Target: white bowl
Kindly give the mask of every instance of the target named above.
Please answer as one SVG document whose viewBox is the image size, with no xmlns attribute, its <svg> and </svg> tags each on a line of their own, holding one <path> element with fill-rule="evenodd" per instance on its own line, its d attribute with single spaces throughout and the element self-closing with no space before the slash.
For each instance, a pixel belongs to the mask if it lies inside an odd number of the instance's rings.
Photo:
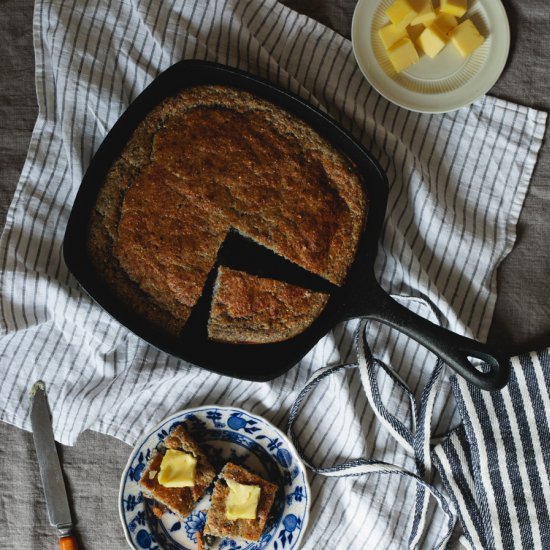
<svg viewBox="0 0 550 550">
<path fill-rule="evenodd" d="M 373 87 L 391 102 L 413 111 L 429 113 L 449 112 L 470 104 L 490 90 L 499 77 L 506 63 L 510 44 L 510 31 L 506 13 L 500 0 L 474 0 L 470 2 L 468 11 L 464 18 L 470 18 L 487 40 L 469 57 L 463 58 L 452 44 L 448 43 L 434 60 L 423 54 L 420 61 L 401 73 L 396 73 L 391 64 L 378 34 L 379 29 L 389 23 L 385 11 L 394 0 L 359 0 L 354 11 L 351 34 L 354 54 L 361 71 Z"/>
</svg>

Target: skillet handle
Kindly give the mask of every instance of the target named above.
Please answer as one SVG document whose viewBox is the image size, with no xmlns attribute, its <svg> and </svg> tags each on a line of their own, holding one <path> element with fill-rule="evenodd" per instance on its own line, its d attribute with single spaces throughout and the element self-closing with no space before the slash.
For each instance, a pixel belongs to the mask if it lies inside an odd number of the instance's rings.
<svg viewBox="0 0 550 550">
<path fill-rule="evenodd" d="M 454 333 L 435 324 L 414 313 L 396 301 L 376 284 L 377 289 L 370 296 L 369 312 L 361 316 L 383 323 L 396 329 L 412 338 L 437 355 L 466 380 L 481 389 L 492 391 L 501 389 L 507 384 L 510 372 L 509 359 L 506 355 L 493 349 L 488 345 Z M 490 371 L 481 373 L 467 358 L 474 357 L 482 360 L 490 366 Z"/>
</svg>

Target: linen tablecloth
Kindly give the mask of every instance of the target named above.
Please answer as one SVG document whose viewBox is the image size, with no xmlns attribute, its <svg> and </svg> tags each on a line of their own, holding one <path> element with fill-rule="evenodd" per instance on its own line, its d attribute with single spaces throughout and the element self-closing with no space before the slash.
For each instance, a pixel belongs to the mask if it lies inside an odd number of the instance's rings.
<svg viewBox="0 0 550 550">
<path fill-rule="evenodd" d="M 40 290 L 66 275 L 59 257 L 62 227 L 82 172 L 102 136 L 131 98 L 163 67 L 186 55 L 226 61 L 280 81 L 336 116 L 374 151 L 392 179 L 392 214 L 386 226 L 384 251 L 377 269 L 383 285 L 390 290 L 414 294 L 436 304 L 452 328 L 464 332 L 474 318 L 473 333 L 485 337 L 494 301 L 494 268 L 511 247 L 515 225 L 543 131 L 543 115 L 488 98 L 468 109 L 447 117 L 427 117 L 402 113 L 370 91 L 354 66 L 348 42 L 320 26 L 270 3 L 210 4 L 214 11 L 207 16 L 199 5 L 172 5 L 170 10 L 154 10 L 150 4 L 120 5 L 121 14 L 135 27 L 140 46 L 138 53 L 118 17 L 117 25 L 102 25 L 109 14 L 108 4 L 88 4 L 81 14 L 64 5 L 48 6 L 37 4 L 37 42 L 39 48 L 38 71 L 49 95 L 41 97 L 42 118 L 36 129 L 52 136 L 48 141 L 33 139 L 36 155 L 34 165 L 29 158 L 2 242 L 11 241 L 8 270 L 26 271 L 4 298 L 8 339 L 4 356 L 22 376 L 6 404 L 3 419 L 23 424 L 27 419 L 16 411 L 27 379 L 51 367 L 64 368 L 48 338 L 58 330 L 62 344 L 67 335 L 62 329 L 80 330 L 72 321 L 74 302 L 89 308 L 107 338 L 100 352 L 106 355 L 116 347 L 117 336 L 133 357 L 134 369 L 101 360 L 90 370 L 87 358 L 65 355 L 65 361 L 85 366 L 88 384 L 68 373 L 68 381 L 51 380 L 63 402 L 74 397 L 72 411 L 58 414 L 58 438 L 71 443 L 82 428 L 91 426 L 131 440 L 147 425 L 179 405 L 202 402 L 204 395 L 177 394 L 177 387 L 164 408 L 147 401 L 137 411 L 121 398 L 131 382 L 147 381 L 138 387 L 146 398 L 183 376 L 181 365 L 154 353 L 75 294 L 65 303 L 68 311 L 48 317 L 52 303 L 45 303 L 44 312 L 28 301 L 28 289 L 35 285 Z M 464 202 L 462 214 L 481 199 L 491 199 L 503 232 L 477 250 L 468 243 L 473 258 L 461 280 L 452 279 L 453 267 L 438 257 L 445 249 L 428 229 L 429 225 L 444 227 L 456 217 L 468 237 L 472 226 L 462 222 L 460 209 L 436 212 L 439 216 L 422 218 L 425 235 L 407 229 L 415 213 L 409 197 L 424 205 L 439 188 L 441 170 L 450 183 L 441 198 Z M 285 404 L 277 399 L 277 391 L 295 391 L 314 367 L 326 362 L 328 355 L 317 353 L 304 366 L 267 389 L 216 380 L 218 390 L 211 398 L 225 396 L 279 421 L 285 414 Z M 504 186 L 502 180 L 481 186 L 481 176 L 490 171 L 489 163 L 461 172 L 477 150 L 460 151 L 461 140 L 433 140 L 435 127 L 446 136 L 454 131 L 475 139 L 486 144 L 485 154 L 496 144 L 490 161 L 510 169 L 518 189 Z M 100 87 L 95 110 L 89 110 L 86 81 L 94 56 L 82 57 L 82 50 L 105 57 L 116 70 L 118 61 L 109 56 L 110 37 L 133 62 L 134 73 L 118 67 L 114 80 L 105 81 L 97 71 L 91 80 Z M 49 359 L 35 349 L 21 366 L 13 349 L 26 350 L 21 339 L 33 337 L 46 328 L 45 349 L 53 353 Z M 335 347 L 333 337 L 323 342 L 325 352 L 332 351 L 332 360 L 349 355 L 349 327 L 342 327 L 335 335 L 344 343 Z M 481 275 L 475 263 L 493 244 L 497 250 Z M 121 92 L 115 80 L 119 77 L 123 97 L 108 106 L 101 97 L 103 92 Z M 403 130 L 406 138 L 424 128 L 427 142 L 408 143 L 402 148 Z M 66 28 L 69 42 L 77 41 L 77 54 L 55 42 Z M 233 52 L 227 47 L 233 34 L 223 25 L 237 24 L 240 32 Z M 44 240 L 25 243 L 25 233 L 37 236 L 36 227 L 45 226 Z M 489 219 L 478 205 L 472 225 L 482 227 Z M 451 149 L 459 167 L 436 164 Z M 522 164 L 507 150 L 512 135 Z M 441 288 L 432 288 L 429 279 L 442 271 Z M 74 281 L 60 287 L 61 296 L 75 292 Z M 88 408 L 77 399 L 95 397 L 93 408 Z M 351 381 L 352 396 L 360 400 L 357 382 Z M 483 315 L 474 314 L 473 299 L 480 308 L 488 306 Z M 458 303 L 469 298 L 472 303 L 461 312 Z M 83 333 L 85 345 L 95 344 L 98 333 L 88 340 Z M 151 51 L 150 64 L 143 60 L 143 51 Z M 47 198 L 38 206 L 36 190 Z M 327 494 L 325 482 L 313 490 Z M 37 371 L 28 373 L 28 363 L 36 364 Z M 115 399 L 120 406 L 106 414 Z M 76 421 L 76 429 L 64 421 L 68 418 Z M 271 38 L 273 51 L 264 50 Z M 379 342 L 391 336 L 381 332 Z M 329 70 L 327 75 L 316 70 L 321 67 Z M 273 403 L 279 407 L 277 414 L 272 413 Z M 58 157 L 49 156 L 57 146 Z M 56 171 L 50 163 L 57 157 Z M 52 185 L 60 175 L 60 186 Z M 350 453 L 366 450 L 354 447 Z M 283 32 L 285 40 L 275 40 Z"/>
</svg>

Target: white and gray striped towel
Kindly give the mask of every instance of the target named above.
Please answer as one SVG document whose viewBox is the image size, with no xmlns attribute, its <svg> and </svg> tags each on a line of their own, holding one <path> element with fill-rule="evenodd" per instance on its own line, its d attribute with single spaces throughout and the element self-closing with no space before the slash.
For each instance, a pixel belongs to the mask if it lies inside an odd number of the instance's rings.
<svg viewBox="0 0 550 550">
<path fill-rule="evenodd" d="M 485 339 L 496 299 L 495 270 L 514 244 L 515 228 L 544 132 L 546 114 L 486 96 L 468 108 L 439 117 L 406 112 L 384 101 L 366 82 L 355 65 L 350 42 L 321 25 L 271 0 L 124 0 L 36 0 L 35 11 L 36 78 L 39 113 L 28 155 L 0 243 L 2 332 L 0 338 L 3 383 L 0 395 L 0 419 L 29 429 L 26 392 L 39 377 L 47 382 L 57 440 L 72 445 L 80 432 L 88 427 L 132 442 L 144 430 L 175 410 L 205 403 L 235 404 L 282 424 L 297 393 L 315 369 L 354 357 L 352 334 L 357 322 L 342 324 L 320 342 L 296 368 L 269 384 L 247 383 L 204 372 L 148 346 L 107 315 L 81 291 L 62 261 L 62 238 L 74 196 L 95 149 L 126 107 L 161 70 L 184 58 L 209 59 L 248 70 L 293 91 L 331 114 L 378 158 L 390 181 L 389 206 L 375 271 L 384 289 L 403 296 L 404 304 L 458 332 Z M 416 487 L 386 475 L 346 481 L 312 478 L 312 523 L 303 548 L 325 547 L 337 532 L 339 548 L 398 547 L 409 538 L 409 519 L 415 508 Z M 301 428 L 306 450 L 319 463 L 338 457 L 372 456 L 403 466 L 410 459 L 379 425 L 368 406 L 358 373 L 351 372 L 315 404 L 308 423 Z M 414 391 L 427 383 L 435 363 L 432 356 L 406 338 L 371 323 L 368 336 L 375 354 L 391 364 Z M 443 427 L 451 416 L 449 380 L 444 378 L 435 409 Z M 436 540 L 446 529 L 445 516 L 436 513 L 427 536 Z M 405 393 L 393 392 L 390 397 L 397 413 L 409 401 Z M 381 393 L 389 394 L 392 384 L 382 384 Z"/>
<path fill-rule="evenodd" d="M 440 540 L 431 540 L 429 547 L 446 548 L 458 520 L 463 531 L 459 539 L 463 546 L 472 550 L 529 549 L 547 549 L 550 545 L 550 349 L 511 358 L 511 376 L 508 385 L 498 392 L 484 392 L 453 375 L 452 384 L 461 422 L 437 444 L 438 437 L 432 432 L 434 404 L 444 370 L 441 361 L 437 365 L 417 404 L 411 391 L 390 367 L 373 356 L 366 341 L 364 326 L 360 326 L 357 335 L 358 363 L 324 367 L 315 372 L 298 396 L 290 411 L 288 431 L 300 455 L 312 471 L 325 476 L 345 478 L 375 474 L 413 481 L 417 488 L 414 513 L 408 542 L 401 545 L 411 548 L 425 547 L 421 543 L 426 525 L 431 495 L 446 517 L 446 528 Z M 380 421 L 405 452 L 415 459 L 412 469 L 364 457 L 322 467 L 304 452 L 301 441 L 296 432 L 295 425 L 309 393 L 325 379 L 338 372 L 357 368 L 362 378 L 370 405 Z M 381 396 L 379 375 L 383 374 L 409 396 L 409 425 L 389 411 Z"/>
<path fill-rule="evenodd" d="M 490 393 L 482 392 L 457 379 L 453 384 L 460 412 L 462 423 L 448 440 L 434 449 L 434 461 L 459 515 L 465 538 L 465 546 L 474 550 L 484 548 L 493 550 L 527 548 L 545 549 L 550 547 L 550 350 L 525 354 L 512 359 L 512 370 L 510 382 L 502 391 Z"/>
</svg>

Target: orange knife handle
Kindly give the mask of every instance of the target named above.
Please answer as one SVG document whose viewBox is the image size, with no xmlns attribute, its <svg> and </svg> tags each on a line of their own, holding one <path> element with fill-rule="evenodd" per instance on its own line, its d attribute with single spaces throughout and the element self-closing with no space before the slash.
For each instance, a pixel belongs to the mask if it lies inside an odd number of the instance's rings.
<svg viewBox="0 0 550 550">
<path fill-rule="evenodd" d="M 78 550 L 78 548 L 76 540 L 74 536 L 70 535 L 69 536 L 65 536 L 60 538 L 60 550 Z"/>
</svg>

